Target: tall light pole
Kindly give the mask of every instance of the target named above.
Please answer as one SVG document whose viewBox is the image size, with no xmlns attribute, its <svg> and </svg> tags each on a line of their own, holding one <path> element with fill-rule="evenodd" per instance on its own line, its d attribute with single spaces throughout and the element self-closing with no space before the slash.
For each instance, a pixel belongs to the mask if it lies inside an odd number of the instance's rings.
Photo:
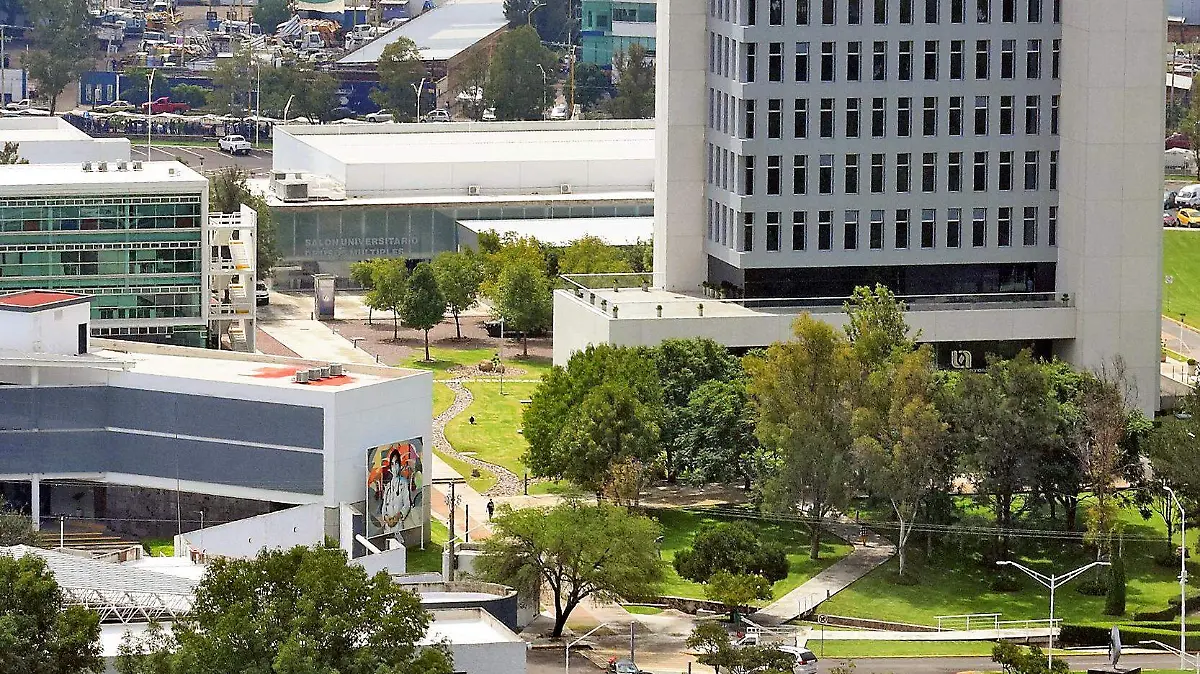
<svg viewBox="0 0 1200 674">
<path fill-rule="evenodd" d="M 261 112 L 261 60 L 255 55 L 257 76 L 256 86 L 255 127 L 255 144 L 256 150 L 259 146 L 260 142 Z"/>
<path fill-rule="evenodd" d="M 423 77 L 419 84 L 412 84 L 416 95 L 416 116 L 415 121 L 420 122 L 420 98 L 424 88 L 427 78 Z"/>
<path fill-rule="evenodd" d="M 547 4 L 544 2 L 536 2 L 531 6 L 530 10 L 527 15 L 527 25 L 531 25 L 533 15 L 536 10 L 541 8 Z"/>
<path fill-rule="evenodd" d="M 148 78 L 147 106 L 146 111 L 147 133 L 147 141 L 146 160 L 151 162 L 151 140 L 152 120 L 153 98 L 153 83 L 157 69 L 151 69 Z"/>
<path fill-rule="evenodd" d="M 1180 573 L 1179 577 L 1180 591 L 1180 670 L 1185 669 L 1186 637 L 1186 582 L 1187 578 L 1186 563 L 1186 556 L 1187 548 L 1184 510 L 1174 491 L 1164 483 L 1163 488 L 1168 493 L 1179 512 L 1181 536 L 1180 553 Z"/>
<path fill-rule="evenodd" d="M 1016 562 L 1008 560 L 1001 560 L 996 562 L 998 566 L 1011 566 L 1020 570 L 1044 586 L 1048 588 L 1050 592 L 1049 640 L 1047 651 L 1047 665 L 1049 669 L 1052 664 L 1054 605 L 1054 594 L 1056 589 L 1094 567 L 1101 566 L 1109 566 L 1111 562 L 1103 561 L 1096 561 L 1061 575 L 1045 575 Z"/>
<path fill-rule="evenodd" d="M 569 674 L 569 655 L 570 649 L 582 642 L 589 636 L 601 628 L 607 626 L 607 623 L 601 623 L 601 624 L 590 630 L 579 638 L 572 642 L 568 643 L 565 649 L 565 668 L 564 670 L 565 674 Z"/>
<path fill-rule="evenodd" d="M 548 79 L 546 71 L 542 64 L 538 63 L 537 66 L 541 72 L 543 79 L 543 119 L 547 119 L 547 99 Z"/>
</svg>

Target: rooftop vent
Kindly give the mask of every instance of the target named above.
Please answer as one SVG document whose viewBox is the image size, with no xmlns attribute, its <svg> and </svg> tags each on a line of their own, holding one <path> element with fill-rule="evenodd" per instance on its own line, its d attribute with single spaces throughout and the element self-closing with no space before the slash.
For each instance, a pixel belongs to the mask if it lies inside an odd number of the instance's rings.
<svg viewBox="0 0 1200 674">
<path fill-rule="evenodd" d="M 330 377 L 337 377 L 342 376 L 343 372 L 343 365 L 339 363 L 333 363 L 329 365 L 330 373 Z"/>
<path fill-rule="evenodd" d="M 89 161 L 85 161 L 82 165 L 82 170 L 85 172 L 92 172 L 93 168 L 93 164 Z"/>
<path fill-rule="evenodd" d="M 171 176 L 175 176 L 176 174 L 176 169 L 173 167 L 169 167 L 168 170 L 168 175 Z"/>
<path fill-rule="evenodd" d="M 132 161 L 132 170 L 139 171 L 143 170 L 143 161 Z"/>
<path fill-rule="evenodd" d="M 309 381 L 318 381 L 325 378 L 322 374 L 322 369 L 318 367 L 308 369 Z"/>
<path fill-rule="evenodd" d="M 467 196 L 480 196 L 480 185 L 469 185 L 467 188 Z"/>
<path fill-rule="evenodd" d="M 108 172 L 108 162 L 100 161 L 97 166 L 97 170 L 100 172 Z"/>
<path fill-rule="evenodd" d="M 117 161 L 117 171 L 123 172 L 128 170 L 128 163 L 125 161 Z"/>
<path fill-rule="evenodd" d="M 294 378 L 294 382 L 300 384 L 307 384 L 309 381 L 309 370 L 298 370 L 295 374 Z"/>
</svg>

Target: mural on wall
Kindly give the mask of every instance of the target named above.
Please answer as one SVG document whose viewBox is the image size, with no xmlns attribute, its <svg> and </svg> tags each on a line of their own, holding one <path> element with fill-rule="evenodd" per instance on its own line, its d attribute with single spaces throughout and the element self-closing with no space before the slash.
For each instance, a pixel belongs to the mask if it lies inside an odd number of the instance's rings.
<svg viewBox="0 0 1200 674">
<path fill-rule="evenodd" d="M 425 481 L 421 456 L 422 440 L 417 438 L 408 441 L 392 443 L 369 448 L 367 460 L 367 536 L 372 537 L 391 534 L 420 526 L 423 513 L 423 492 Z"/>
</svg>

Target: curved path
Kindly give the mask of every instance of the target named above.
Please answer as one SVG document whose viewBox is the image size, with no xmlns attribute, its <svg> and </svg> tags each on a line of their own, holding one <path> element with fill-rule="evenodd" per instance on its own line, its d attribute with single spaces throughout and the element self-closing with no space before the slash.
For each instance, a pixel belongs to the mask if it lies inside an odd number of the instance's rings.
<svg viewBox="0 0 1200 674">
<path fill-rule="evenodd" d="M 463 383 L 476 380 L 470 378 L 437 381 L 445 385 L 455 394 L 453 404 L 434 419 L 432 429 L 434 447 L 445 454 L 470 465 L 494 473 L 497 477 L 497 483 L 483 495 L 490 496 L 516 496 L 523 492 L 521 478 L 505 467 L 480 460 L 476 457 L 459 453 L 445 437 L 445 427 L 449 422 L 468 408 L 473 401 L 473 396 Z"/>
</svg>

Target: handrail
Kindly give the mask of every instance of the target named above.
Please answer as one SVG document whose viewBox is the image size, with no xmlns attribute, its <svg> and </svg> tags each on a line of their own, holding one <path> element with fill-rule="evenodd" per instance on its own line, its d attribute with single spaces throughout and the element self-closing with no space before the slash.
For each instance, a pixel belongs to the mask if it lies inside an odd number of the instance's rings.
<svg viewBox="0 0 1200 674">
<path fill-rule="evenodd" d="M 1194 655 L 1184 652 L 1182 652 L 1178 649 L 1156 640 L 1142 640 L 1137 643 L 1140 645 L 1152 644 L 1174 655 L 1183 657 L 1184 662 L 1191 660 L 1196 672 L 1200 674 L 1200 653 Z"/>
</svg>

